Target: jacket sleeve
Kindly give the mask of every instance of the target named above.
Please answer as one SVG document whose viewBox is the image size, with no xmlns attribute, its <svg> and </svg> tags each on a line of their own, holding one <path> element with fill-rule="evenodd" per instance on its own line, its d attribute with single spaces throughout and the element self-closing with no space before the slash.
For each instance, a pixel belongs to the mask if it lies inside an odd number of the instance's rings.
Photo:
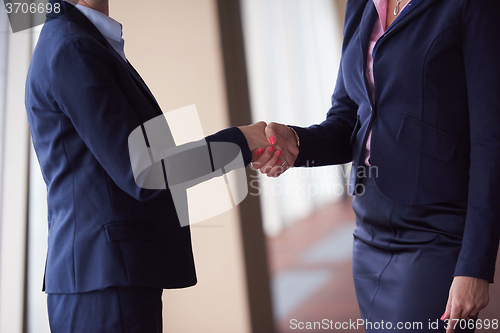
<svg viewBox="0 0 500 333">
<path fill-rule="evenodd" d="M 332 98 L 332 106 L 328 112 L 326 119 L 322 123 L 305 128 L 293 126 L 300 139 L 300 151 L 294 166 L 317 166 L 346 163 L 352 161 L 352 148 L 350 139 L 356 123 L 358 106 L 350 98 L 344 86 L 344 75 L 341 63 L 334 92 Z"/>
<path fill-rule="evenodd" d="M 135 129 L 144 124 L 139 120 L 138 113 L 145 110 L 134 110 L 127 101 L 132 97 L 122 90 L 113 72 L 115 67 L 110 62 L 117 61 L 102 51 L 103 46 L 92 40 L 84 38 L 72 38 L 63 43 L 55 53 L 52 62 L 52 75 L 51 79 L 53 96 L 64 114 L 70 119 L 73 126 L 81 139 L 109 176 L 121 189 L 136 199 L 141 201 L 150 200 L 159 195 L 163 191 L 141 188 L 135 182 L 129 154 L 128 137 Z M 222 131 L 206 138 L 207 142 L 225 141 L 237 144 L 242 151 L 245 163 L 249 163 L 251 155 L 244 136 L 239 129 L 234 127 Z M 196 154 L 187 154 L 189 159 L 186 165 L 196 165 Z M 154 107 L 146 104 L 145 108 Z"/>
<path fill-rule="evenodd" d="M 455 276 L 469 276 L 483 279 L 493 282 L 497 254 L 500 236 L 500 206 L 499 202 L 500 178 L 500 47 L 498 41 L 498 33 L 500 29 L 500 2 L 496 0 L 465 0 L 463 11 L 463 52 L 467 83 L 470 124 L 470 136 L 471 144 L 468 204 L 462 248 L 460 253 L 455 272 Z"/>
</svg>

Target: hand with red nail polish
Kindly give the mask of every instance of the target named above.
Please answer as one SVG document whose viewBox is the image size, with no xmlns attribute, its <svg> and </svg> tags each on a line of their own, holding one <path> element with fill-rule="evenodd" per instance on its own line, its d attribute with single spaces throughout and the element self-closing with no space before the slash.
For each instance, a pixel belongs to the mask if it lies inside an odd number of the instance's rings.
<svg viewBox="0 0 500 333">
<path fill-rule="evenodd" d="M 259 149 L 263 149 L 270 145 L 269 144 L 265 135 L 264 136 L 265 127 L 268 125 L 262 121 L 246 126 L 240 126 L 238 127 L 244 135 L 247 141 L 250 152 Z"/>
<path fill-rule="evenodd" d="M 268 174 L 269 176 L 269 172 L 276 164 L 276 162 L 281 154 L 281 150 L 277 150 L 274 146 L 269 146 L 268 148 L 264 149 L 260 155 L 257 155 L 256 159 L 252 161 L 252 165 L 255 169 L 259 169 L 263 174 Z"/>
<path fill-rule="evenodd" d="M 248 146 L 252 154 L 252 164 L 254 168 L 259 168 L 269 161 L 271 159 L 274 148 L 273 146 L 269 144 L 268 140 L 265 134 L 265 127 L 268 125 L 264 122 L 259 122 L 254 124 L 246 126 L 242 126 L 238 127 L 244 135 L 247 141 Z"/>
<path fill-rule="evenodd" d="M 239 127 L 245 136 L 252 152 L 252 166 L 270 177 L 276 177 L 285 172 L 288 168 L 292 167 L 299 153 L 298 144 L 298 138 L 288 126 L 281 124 L 271 123 L 267 126 L 264 122 L 261 122 L 248 126 Z"/>
<path fill-rule="evenodd" d="M 461 327 L 455 323 L 465 320 L 476 319 L 480 311 L 486 307 L 489 301 L 489 282 L 482 279 L 464 276 L 455 276 L 449 291 L 449 296 L 445 312 L 441 318 L 447 324 L 446 333 L 453 333 L 455 328 Z"/>
<path fill-rule="evenodd" d="M 276 148 L 272 158 L 266 163 L 261 166 L 260 171 L 271 177 L 276 177 L 280 175 L 294 164 L 299 152 L 298 139 L 290 128 L 286 125 L 275 123 L 271 123 L 266 127 L 265 131 L 269 144 L 271 144 L 270 149 L 272 153 L 271 146 Z"/>
</svg>

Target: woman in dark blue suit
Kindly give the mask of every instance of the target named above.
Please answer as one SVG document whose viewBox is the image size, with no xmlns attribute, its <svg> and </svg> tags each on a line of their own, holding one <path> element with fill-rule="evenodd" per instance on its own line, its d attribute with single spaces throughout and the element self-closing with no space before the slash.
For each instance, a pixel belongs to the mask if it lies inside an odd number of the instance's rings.
<svg viewBox="0 0 500 333">
<path fill-rule="evenodd" d="M 411 331 L 450 332 L 455 328 L 473 332 L 474 320 L 488 302 L 488 287 L 493 281 L 500 231 L 500 208 L 497 191 L 500 187 L 500 45 L 497 38 L 500 31 L 500 0 L 351 0 L 347 2 L 341 65 L 331 107 L 323 123 L 306 128 L 271 123 L 265 131 L 271 143 L 277 142 L 283 151 L 279 164 L 276 157 L 269 159 L 267 150 L 254 165 L 270 176 L 276 176 L 291 166 L 315 166 L 353 162 L 350 184 L 351 193 L 356 194 L 353 205 L 358 220 L 354 234 L 353 273 L 360 310 L 367 330 L 381 332 L 407 329 Z"/>
<path fill-rule="evenodd" d="M 102 333 L 131 332 L 150 333 L 162 331 L 162 289 L 182 288 L 194 285 L 197 281 L 189 227 L 182 224 L 186 206 L 176 205 L 174 197 L 187 200 L 185 195 L 174 190 L 172 186 L 203 177 L 225 165 L 227 153 L 241 154 L 245 164 L 250 163 L 251 149 L 267 146 L 263 123 L 220 131 L 194 144 L 184 145 L 182 153 L 158 160 L 155 180 L 144 187 L 137 174 L 137 165 L 149 167 L 154 163 L 142 163 L 141 148 L 157 153 L 166 148 L 178 149 L 161 109 L 146 84 L 125 57 L 121 24 L 109 17 L 109 0 L 50 0 L 51 7 L 32 58 L 26 82 L 26 106 L 33 142 L 47 188 L 48 228 L 48 249 L 43 287 L 47 294 L 47 303 L 51 333 Z M 234 149 L 221 150 L 221 141 Z"/>
</svg>

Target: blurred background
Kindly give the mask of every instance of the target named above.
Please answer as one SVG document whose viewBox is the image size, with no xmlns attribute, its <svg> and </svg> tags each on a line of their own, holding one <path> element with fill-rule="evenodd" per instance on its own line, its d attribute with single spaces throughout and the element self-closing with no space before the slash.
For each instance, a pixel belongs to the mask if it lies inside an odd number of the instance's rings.
<svg viewBox="0 0 500 333">
<path fill-rule="evenodd" d="M 321 122 L 329 108 L 340 59 L 343 18 L 346 0 L 183 0 L 111 1 L 109 15 L 124 25 L 125 54 L 148 84 L 163 110 L 167 112 L 187 105 L 196 104 L 206 136 L 232 125 L 243 125 L 260 120 L 305 126 Z M 340 323 L 359 320 L 351 270 L 351 253 L 354 216 L 346 189 L 349 165 L 292 170 L 277 179 L 268 179 L 247 167 L 249 196 L 237 208 L 191 227 L 199 282 L 194 288 L 164 291 L 164 332 L 251 333 L 319 332 L 325 329 L 299 329 L 299 323 L 331 321 Z M 0 333 L 49 333 L 46 309 L 46 295 L 41 292 L 47 239 L 47 218 L 44 183 L 31 145 L 24 104 L 24 84 L 29 63 L 41 26 L 13 34 L 4 7 L 0 11 Z M 500 288 L 492 284 L 490 306 L 480 314 L 483 319 L 500 319 Z M 364 332 L 360 329 L 339 330 L 345 332 Z"/>
</svg>

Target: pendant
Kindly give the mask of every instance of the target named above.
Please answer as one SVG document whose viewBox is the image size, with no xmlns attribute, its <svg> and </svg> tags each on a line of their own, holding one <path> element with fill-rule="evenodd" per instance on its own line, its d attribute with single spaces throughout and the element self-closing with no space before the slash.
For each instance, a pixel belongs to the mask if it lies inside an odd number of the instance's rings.
<svg viewBox="0 0 500 333">
<path fill-rule="evenodd" d="M 400 3 L 404 0 L 397 0 L 397 3 L 394 9 L 394 16 L 397 16 L 399 12 L 399 7 Z"/>
</svg>

